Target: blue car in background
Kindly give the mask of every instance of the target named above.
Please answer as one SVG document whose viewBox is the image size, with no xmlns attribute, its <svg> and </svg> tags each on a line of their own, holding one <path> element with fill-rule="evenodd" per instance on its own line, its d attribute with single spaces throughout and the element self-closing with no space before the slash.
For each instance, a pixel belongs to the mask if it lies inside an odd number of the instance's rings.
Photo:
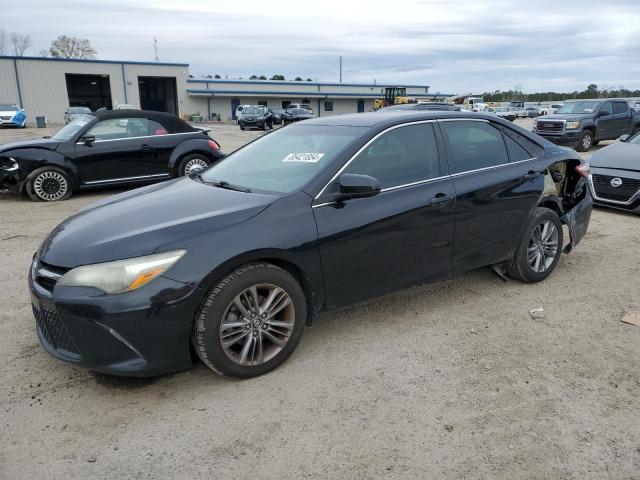
<svg viewBox="0 0 640 480">
<path fill-rule="evenodd" d="M 24 128 L 26 126 L 26 122 L 27 116 L 25 111 L 18 106 L 14 104 L 0 104 L 0 127 L 11 126 L 20 128 Z"/>
</svg>

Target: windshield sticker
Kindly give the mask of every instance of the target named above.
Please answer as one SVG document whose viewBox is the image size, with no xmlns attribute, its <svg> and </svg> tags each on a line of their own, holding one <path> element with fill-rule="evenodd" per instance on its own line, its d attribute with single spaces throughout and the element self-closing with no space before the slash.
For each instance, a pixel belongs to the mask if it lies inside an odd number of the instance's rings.
<svg viewBox="0 0 640 480">
<path fill-rule="evenodd" d="M 282 161 L 285 162 L 291 162 L 312 163 L 317 163 L 324 155 L 324 153 L 291 153 L 285 157 Z"/>
</svg>

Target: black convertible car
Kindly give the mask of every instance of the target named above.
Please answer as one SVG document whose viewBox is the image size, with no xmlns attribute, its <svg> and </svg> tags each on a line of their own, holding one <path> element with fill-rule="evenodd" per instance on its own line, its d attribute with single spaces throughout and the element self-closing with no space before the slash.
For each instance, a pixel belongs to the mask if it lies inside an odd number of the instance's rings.
<svg viewBox="0 0 640 480">
<path fill-rule="evenodd" d="M 173 114 L 135 110 L 116 110 L 80 115 L 51 137 L 41 139 L 11 143 L 0 146 L 0 188 L 7 188 L 19 194 L 26 192 L 32 200 L 41 201 L 63 200 L 71 196 L 73 190 L 118 185 L 154 182 L 188 174 L 196 168 L 202 169 L 222 158 L 224 154 L 218 143 L 211 139 L 205 131 L 193 128 Z"/>
<path fill-rule="evenodd" d="M 590 185 L 594 199 L 594 203 L 603 206 L 640 214 L 640 133 L 633 136 L 623 135 L 619 141 L 600 150 L 591 157 L 590 162 L 591 166 Z"/>
<path fill-rule="evenodd" d="M 107 198 L 82 210 L 56 227 L 35 254 L 28 279 L 40 343 L 55 357 L 101 372 L 123 375 L 153 375 L 191 367 L 194 351 L 211 369 L 230 377 L 249 377 L 266 373 L 279 365 L 292 353 L 316 313 L 490 264 L 525 282 L 540 282 L 553 272 L 563 251 L 567 254 L 584 236 L 590 220 L 592 200 L 587 187 L 588 165 L 573 151 L 558 146 L 494 116 L 440 111 L 419 113 L 365 113 L 317 118 L 279 129 L 252 142 L 201 173 Z M 567 225 L 570 239 L 563 239 L 563 224 Z"/>
</svg>

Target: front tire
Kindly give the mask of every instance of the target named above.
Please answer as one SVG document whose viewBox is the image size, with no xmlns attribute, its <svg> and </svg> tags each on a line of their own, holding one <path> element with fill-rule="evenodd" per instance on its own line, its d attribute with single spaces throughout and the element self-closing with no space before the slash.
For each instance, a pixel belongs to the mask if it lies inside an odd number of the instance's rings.
<svg viewBox="0 0 640 480">
<path fill-rule="evenodd" d="M 580 136 L 576 147 L 576 151 L 581 152 L 586 152 L 590 149 L 593 144 L 593 133 L 588 130 L 584 130 Z"/>
<path fill-rule="evenodd" d="M 199 168 L 204 169 L 208 167 L 211 162 L 208 158 L 201 154 L 192 154 L 187 156 L 180 162 L 179 169 L 179 176 L 184 176 L 190 174 L 193 168 Z"/>
<path fill-rule="evenodd" d="M 66 200 L 72 195 L 72 187 L 69 175 L 63 170 L 59 168 L 50 166 L 37 169 L 27 176 L 26 183 L 26 190 L 27 194 L 32 201 L 44 201 L 48 202 Z"/>
<path fill-rule="evenodd" d="M 234 378 L 248 378 L 265 374 L 282 364 L 293 352 L 303 335 L 307 312 L 307 304 L 304 292 L 295 278 L 285 270 L 268 263 L 254 263 L 237 269 L 221 280 L 209 293 L 195 321 L 192 337 L 193 346 L 200 359 L 210 368 L 221 375 Z"/>
<path fill-rule="evenodd" d="M 558 263 L 561 253 L 563 242 L 563 234 L 562 225 L 556 212 L 547 208 L 539 207 L 532 211 L 513 256 L 506 266 L 507 273 L 513 278 L 529 283 L 542 281 L 552 273 Z"/>
</svg>

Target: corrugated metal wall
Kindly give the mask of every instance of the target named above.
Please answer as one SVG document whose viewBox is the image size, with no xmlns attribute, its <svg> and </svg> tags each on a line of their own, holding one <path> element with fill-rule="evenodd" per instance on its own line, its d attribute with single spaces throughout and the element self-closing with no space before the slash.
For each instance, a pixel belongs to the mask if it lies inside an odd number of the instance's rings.
<svg viewBox="0 0 640 480">
<path fill-rule="evenodd" d="M 19 104 L 19 97 L 18 93 L 13 59 L 0 59 L 0 103 Z"/>
</svg>

